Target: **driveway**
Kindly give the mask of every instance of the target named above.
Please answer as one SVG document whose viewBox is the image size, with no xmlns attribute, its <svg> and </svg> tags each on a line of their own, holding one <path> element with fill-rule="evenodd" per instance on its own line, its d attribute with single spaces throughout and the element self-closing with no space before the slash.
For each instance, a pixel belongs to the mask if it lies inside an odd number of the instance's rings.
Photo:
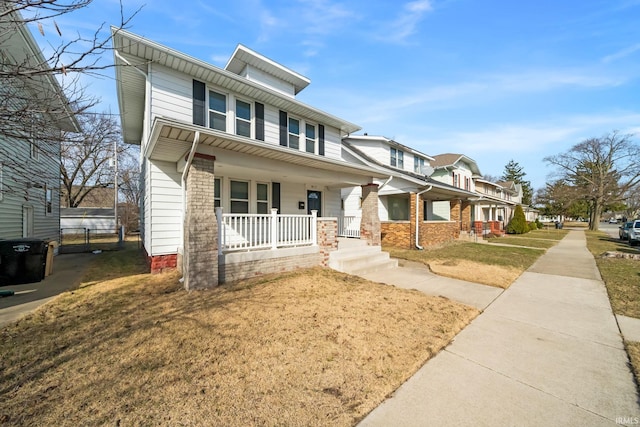
<svg viewBox="0 0 640 427">
<path fill-rule="evenodd" d="M 14 296 L 0 298 L 0 327 L 3 327 L 36 309 L 64 291 L 74 288 L 78 285 L 93 255 L 85 253 L 81 254 L 67 254 L 54 257 L 53 273 L 42 281 L 34 283 L 14 285 L 1 286 L 0 290 L 10 290 L 15 292 Z"/>
</svg>

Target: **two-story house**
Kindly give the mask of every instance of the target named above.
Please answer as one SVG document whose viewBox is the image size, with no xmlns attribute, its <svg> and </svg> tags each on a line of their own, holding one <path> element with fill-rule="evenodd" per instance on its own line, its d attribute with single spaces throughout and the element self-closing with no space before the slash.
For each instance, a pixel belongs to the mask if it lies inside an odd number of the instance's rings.
<svg viewBox="0 0 640 427">
<path fill-rule="evenodd" d="M 391 139 L 380 136 L 371 136 L 366 135 L 353 135 L 343 138 L 343 157 L 353 163 L 359 163 L 377 167 L 388 175 L 384 180 L 374 181 L 379 187 L 379 217 L 381 221 L 381 237 L 384 244 L 409 248 L 420 247 L 444 242 L 457 238 L 461 231 L 469 231 L 471 224 L 472 203 L 476 196 L 472 190 L 461 188 L 433 178 L 434 169 L 432 165 L 434 158 Z M 339 231 L 341 235 L 349 236 L 352 229 L 359 229 L 351 224 L 360 216 L 360 187 L 343 189 L 343 220 Z"/>
<path fill-rule="evenodd" d="M 295 96 L 311 83 L 306 77 L 242 45 L 237 47 L 224 68 L 217 67 L 124 30 L 112 28 L 119 105 L 124 141 L 141 146 L 142 203 L 141 228 L 142 240 L 153 271 L 179 266 L 183 272 L 187 289 L 209 287 L 218 283 L 266 272 L 320 264 L 326 257 L 326 248 L 336 244 L 324 230 L 323 218 L 332 217 L 334 223 L 341 210 L 341 188 L 368 184 L 385 175 L 374 168 L 350 163 L 342 159 L 341 138 L 360 129 L 357 125 L 300 102 Z M 368 186 L 365 197 L 377 204 L 377 186 Z M 379 226 L 373 218 L 362 226 Z M 366 236 L 376 235 L 364 229 Z"/>
<path fill-rule="evenodd" d="M 476 208 L 475 217 L 476 230 L 482 229 L 484 233 L 504 234 L 504 227 L 512 217 L 516 205 L 521 204 L 522 194 L 521 186 L 511 182 L 502 182 L 494 183 L 481 178 L 475 179 L 475 189 L 479 196 Z"/>
<path fill-rule="evenodd" d="M 60 130 L 77 131 L 79 126 L 64 94 L 55 76 L 47 72 L 46 62 L 35 40 L 17 12 L 11 12 L 14 18 L 1 20 L 0 35 L 0 65 L 8 72 L 12 67 L 44 71 L 28 78 L 16 75 L 2 78 L 0 82 L 0 114 L 2 121 L 0 135 L 0 239 L 31 237 L 49 241 L 60 241 L 60 139 Z"/>
</svg>

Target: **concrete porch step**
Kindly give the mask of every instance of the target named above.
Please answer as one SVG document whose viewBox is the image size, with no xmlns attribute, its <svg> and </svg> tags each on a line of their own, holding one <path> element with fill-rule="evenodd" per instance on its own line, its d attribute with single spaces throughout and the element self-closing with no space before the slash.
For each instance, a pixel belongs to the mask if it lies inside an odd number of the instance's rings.
<svg viewBox="0 0 640 427">
<path fill-rule="evenodd" d="M 329 267 L 339 271 L 351 274 L 366 273 L 396 267 L 398 261 L 390 258 L 388 252 L 383 252 L 379 246 L 368 246 L 366 242 L 348 238 L 346 243 L 339 241 L 338 250 L 330 253 L 329 258 Z"/>
</svg>

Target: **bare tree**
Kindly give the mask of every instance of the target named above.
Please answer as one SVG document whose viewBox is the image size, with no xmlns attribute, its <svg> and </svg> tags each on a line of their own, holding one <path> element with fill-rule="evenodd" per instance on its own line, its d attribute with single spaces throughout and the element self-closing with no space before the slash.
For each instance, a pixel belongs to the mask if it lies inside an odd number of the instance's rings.
<svg viewBox="0 0 640 427">
<path fill-rule="evenodd" d="M 122 142 L 120 128 L 115 118 L 107 113 L 102 114 L 85 114 L 78 116 L 82 128 L 80 133 L 64 132 L 61 147 L 61 169 L 63 192 L 66 199 L 65 205 L 69 207 L 78 207 L 83 200 L 96 188 L 114 187 L 115 178 L 114 159 L 116 155 L 120 165 L 130 165 L 136 161 L 131 152 L 131 146 Z"/>
<path fill-rule="evenodd" d="M 577 189 L 576 198 L 587 201 L 590 209 L 590 230 L 597 230 L 601 215 L 606 206 L 615 204 L 624 200 L 629 191 L 640 183 L 640 163 L 636 161 L 640 146 L 632 142 L 632 135 L 621 135 L 616 130 L 609 134 L 601 137 L 588 139 L 570 148 L 567 152 L 543 158 L 547 163 L 557 167 L 557 176 Z"/>
<path fill-rule="evenodd" d="M 87 94 L 79 84 L 80 75 L 99 75 L 101 71 L 113 66 L 112 62 L 102 58 L 111 48 L 112 33 L 103 31 L 105 23 L 87 35 L 58 25 L 56 18 L 90 6 L 94 0 L 2 0 L 0 7 L 0 137 L 13 143 L 0 144 L 0 157 L 4 169 L 13 180 L 6 180 L 0 192 L 19 192 L 31 185 L 33 179 L 17 154 L 17 150 L 31 149 L 32 156 L 44 156 L 51 159 L 59 159 L 61 142 L 69 136 L 69 131 L 77 131 L 74 115 L 86 112 L 97 104 L 97 100 Z M 27 37 L 27 49 L 21 37 L 28 23 L 35 25 L 44 41 L 40 44 L 47 47 L 43 54 L 31 37 Z M 125 18 L 121 4 L 121 19 L 117 26 L 125 28 L 137 12 Z M 59 171 L 52 170 L 44 173 L 54 174 Z M 49 26 L 56 30 L 44 32 Z M 59 179 L 59 175 L 46 178 Z"/>
</svg>

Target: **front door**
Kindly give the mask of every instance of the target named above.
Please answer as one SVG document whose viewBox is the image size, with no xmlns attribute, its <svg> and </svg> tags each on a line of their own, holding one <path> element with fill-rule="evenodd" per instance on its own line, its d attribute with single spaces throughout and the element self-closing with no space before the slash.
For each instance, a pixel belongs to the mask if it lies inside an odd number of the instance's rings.
<svg viewBox="0 0 640 427">
<path fill-rule="evenodd" d="M 321 192 L 317 191 L 307 190 L 307 211 L 310 216 L 312 210 L 316 210 L 318 217 L 322 216 L 321 201 Z"/>
</svg>

